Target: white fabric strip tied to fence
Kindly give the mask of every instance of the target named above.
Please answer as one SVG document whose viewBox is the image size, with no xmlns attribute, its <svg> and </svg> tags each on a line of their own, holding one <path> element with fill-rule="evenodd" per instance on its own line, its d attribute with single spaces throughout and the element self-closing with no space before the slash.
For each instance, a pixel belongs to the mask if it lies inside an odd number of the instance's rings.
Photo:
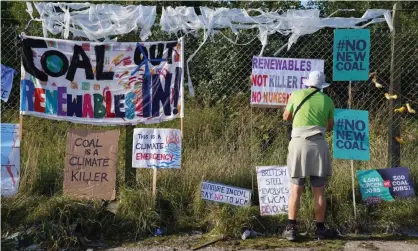
<svg viewBox="0 0 418 251">
<path fill-rule="evenodd" d="M 140 29 L 140 40 L 146 41 L 151 34 L 151 29 L 155 21 L 156 15 L 156 6 L 131 5 L 123 6 L 122 5 L 104 4 L 76 3 L 63 3 L 41 2 L 34 4 L 46 29 L 53 34 L 58 34 L 63 32 L 64 38 L 68 39 L 70 31 L 74 37 L 84 37 L 94 41 L 103 38 L 107 39 L 111 36 L 118 35 L 122 35 Z"/>
</svg>

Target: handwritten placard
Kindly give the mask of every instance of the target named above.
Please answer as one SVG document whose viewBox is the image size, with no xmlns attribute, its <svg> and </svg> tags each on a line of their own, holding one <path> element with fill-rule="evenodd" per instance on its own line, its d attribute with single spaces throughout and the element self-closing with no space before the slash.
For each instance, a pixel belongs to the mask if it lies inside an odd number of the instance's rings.
<svg viewBox="0 0 418 251">
<path fill-rule="evenodd" d="M 182 148 L 181 143 L 181 131 L 177 129 L 168 129 L 146 128 L 134 128 L 133 142 L 132 167 L 139 168 L 180 168 L 181 164 L 181 152 Z"/>
<path fill-rule="evenodd" d="M 288 200 L 290 191 L 289 186 L 289 173 L 287 167 L 283 166 L 260 166 L 256 168 L 257 172 L 258 187 L 260 207 L 260 214 L 263 216 L 267 215 L 286 214 L 288 209 Z"/>
<path fill-rule="evenodd" d="M 76 129 L 70 129 L 67 135 L 67 148 L 65 164 L 64 184 L 63 188 L 64 194 L 76 198 L 114 200 L 116 193 L 116 172 L 119 134 L 119 130 L 104 130 L 100 131 Z"/>
<path fill-rule="evenodd" d="M 207 182 L 202 182 L 201 187 L 201 195 L 202 199 L 231 204 L 237 206 L 247 206 L 251 205 L 251 190 L 226 185 L 222 184 Z"/>
<path fill-rule="evenodd" d="M 7 197 L 15 195 L 18 191 L 20 180 L 20 151 L 19 128 L 19 124 L 14 124 L 0 123 L 1 139 L 1 195 Z"/>
</svg>

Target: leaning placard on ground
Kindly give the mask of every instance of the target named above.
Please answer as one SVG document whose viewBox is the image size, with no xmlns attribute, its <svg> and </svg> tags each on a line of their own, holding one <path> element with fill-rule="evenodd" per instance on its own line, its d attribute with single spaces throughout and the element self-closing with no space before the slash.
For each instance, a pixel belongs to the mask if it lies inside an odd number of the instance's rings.
<svg viewBox="0 0 418 251">
<path fill-rule="evenodd" d="M 22 60 L 21 100 L 20 109 L 22 114 L 58 120 L 64 120 L 78 123 L 102 125 L 152 123 L 175 119 L 183 116 L 183 63 L 181 41 L 128 43 L 106 42 L 102 43 L 81 41 L 74 41 L 24 36 L 22 40 L 23 49 Z"/>
<path fill-rule="evenodd" d="M 409 171 L 408 167 L 401 167 L 397 168 L 391 168 L 372 170 L 361 170 L 357 171 L 357 175 L 363 200 L 368 204 L 372 204 L 377 203 L 381 201 L 393 201 L 397 197 L 403 198 L 410 197 L 414 197 L 415 195 L 412 182 Z"/>
<path fill-rule="evenodd" d="M 229 186 L 223 184 L 208 182 L 202 182 L 201 187 L 201 199 L 224 203 L 231 204 L 237 206 L 247 206 L 251 205 L 251 190 L 237 187 Z"/>
<path fill-rule="evenodd" d="M 335 109 L 334 116 L 333 145 L 333 157 L 337 159 L 360 160 L 366 161 L 370 160 L 369 131 L 368 111 L 360 110 L 339 109 Z"/>
<path fill-rule="evenodd" d="M 334 34 L 333 68 L 333 81 L 357 81 L 368 80 L 369 70 L 370 46 L 370 29 L 335 29 Z"/>
<path fill-rule="evenodd" d="M 288 170 L 286 166 L 260 166 L 256 167 L 257 171 L 258 189 L 259 194 L 260 210 L 260 214 L 263 216 L 267 215 L 286 214 L 288 209 L 288 200 L 290 191 L 289 187 L 290 183 L 289 181 L 290 179 Z"/>
<path fill-rule="evenodd" d="M 307 78 L 310 72 L 315 70 L 324 71 L 324 60 L 314 59 L 278 58 L 254 56 L 252 60 L 251 91 L 251 105 L 258 107 L 276 107 L 285 106 L 287 103 L 291 93 L 296 90 L 305 89 L 306 87 L 302 82 L 302 78 Z"/>
<path fill-rule="evenodd" d="M 182 148 L 181 141 L 181 131 L 177 129 L 167 129 L 145 128 L 134 128 L 133 142 L 132 167 L 141 168 L 180 168 L 181 164 L 181 152 Z"/>
<path fill-rule="evenodd" d="M 1 133 L 1 195 L 8 197 L 15 195 L 18 191 L 19 184 L 20 178 L 20 151 L 19 128 L 19 124 L 12 124 L 0 123 Z"/>
<path fill-rule="evenodd" d="M 116 195 L 116 177 L 119 131 L 117 130 L 97 130 L 69 129 L 67 136 L 67 143 L 64 176 L 64 183 L 63 187 L 64 195 L 68 195 L 74 198 L 93 199 L 114 200 Z"/>
</svg>

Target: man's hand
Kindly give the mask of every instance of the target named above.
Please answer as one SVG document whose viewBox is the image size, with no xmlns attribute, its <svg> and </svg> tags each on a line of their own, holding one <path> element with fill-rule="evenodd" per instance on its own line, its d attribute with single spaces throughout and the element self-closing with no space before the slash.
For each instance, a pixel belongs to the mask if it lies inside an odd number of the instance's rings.
<svg viewBox="0 0 418 251">
<path fill-rule="evenodd" d="M 283 120 L 287 121 L 291 121 L 292 119 L 292 113 L 287 110 L 285 110 L 283 114 Z"/>
</svg>

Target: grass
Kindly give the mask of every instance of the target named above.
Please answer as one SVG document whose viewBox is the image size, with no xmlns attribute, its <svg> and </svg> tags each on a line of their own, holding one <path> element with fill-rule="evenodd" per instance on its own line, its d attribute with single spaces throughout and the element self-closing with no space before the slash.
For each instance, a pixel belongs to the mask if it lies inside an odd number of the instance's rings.
<svg viewBox="0 0 418 251">
<path fill-rule="evenodd" d="M 2 199 L 1 225 L 4 233 L 35 226 L 40 234 L 45 232 L 47 236 L 37 236 L 36 242 L 51 249 L 73 246 L 77 244 L 70 232 L 73 224 L 80 224 L 83 235 L 95 238 L 103 234 L 106 240 L 119 242 L 139 239 L 152 234 L 156 227 L 162 227 L 169 234 L 193 230 L 198 230 L 211 235 L 222 235 L 233 238 L 239 237 L 245 228 L 252 228 L 259 232 L 274 234 L 282 232 L 287 216 L 259 217 L 255 165 L 286 165 L 287 141 L 284 127 L 277 110 L 249 108 L 244 104 L 248 101 L 238 98 L 230 101 L 229 105 L 221 104 L 208 108 L 189 101 L 184 125 L 182 168 L 177 170 L 159 170 L 158 175 L 158 195 L 155 202 L 151 195 L 152 171 L 148 169 L 136 169 L 136 185 L 128 187 L 125 183 L 125 128 L 120 127 L 117 191 L 118 211 L 115 215 L 106 210 L 106 204 L 99 201 L 78 201 L 63 196 L 62 191 L 66 136 L 69 127 L 102 129 L 115 127 L 95 127 L 28 117 L 24 117 L 23 138 L 21 146 L 21 181 L 19 194 L 13 198 Z M 333 160 L 334 173 L 327 186 L 327 224 L 345 233 L 362 231 L 380 234 L 405 228 L 418 229 L 418 199 L 399 200 L 370 207 L 362 205 L 360 192 L 356 181 L 357 219 L 353 217 L 350 165 L 349 161 Z M 205 180 L 212 181 L 254 190 L 253 207 L 237 207 L 200 200 L 200 182 Z M 387 139 L 385 123 L 371 122 L 371 162 L 355 162 L 355 169 L 384 168 L 387 164 Z M 409 167 L 414 184 L 418 184 L 418 166 L 415 155 L 418 144 L 416 132 L 417 125 L 415 121 L 402 126 L 403 136 L 409 140 L 402 147 L 402 165 Z M 312 195 L 308 189 L 303 196 L 299 220 L 301 231 L 312 231 L 313 220 Z M 178 120 L 157 125 L 161 127 L 180 128 Z M 269 243 L 266 248 L 274 248 Z"/>
</svg>

